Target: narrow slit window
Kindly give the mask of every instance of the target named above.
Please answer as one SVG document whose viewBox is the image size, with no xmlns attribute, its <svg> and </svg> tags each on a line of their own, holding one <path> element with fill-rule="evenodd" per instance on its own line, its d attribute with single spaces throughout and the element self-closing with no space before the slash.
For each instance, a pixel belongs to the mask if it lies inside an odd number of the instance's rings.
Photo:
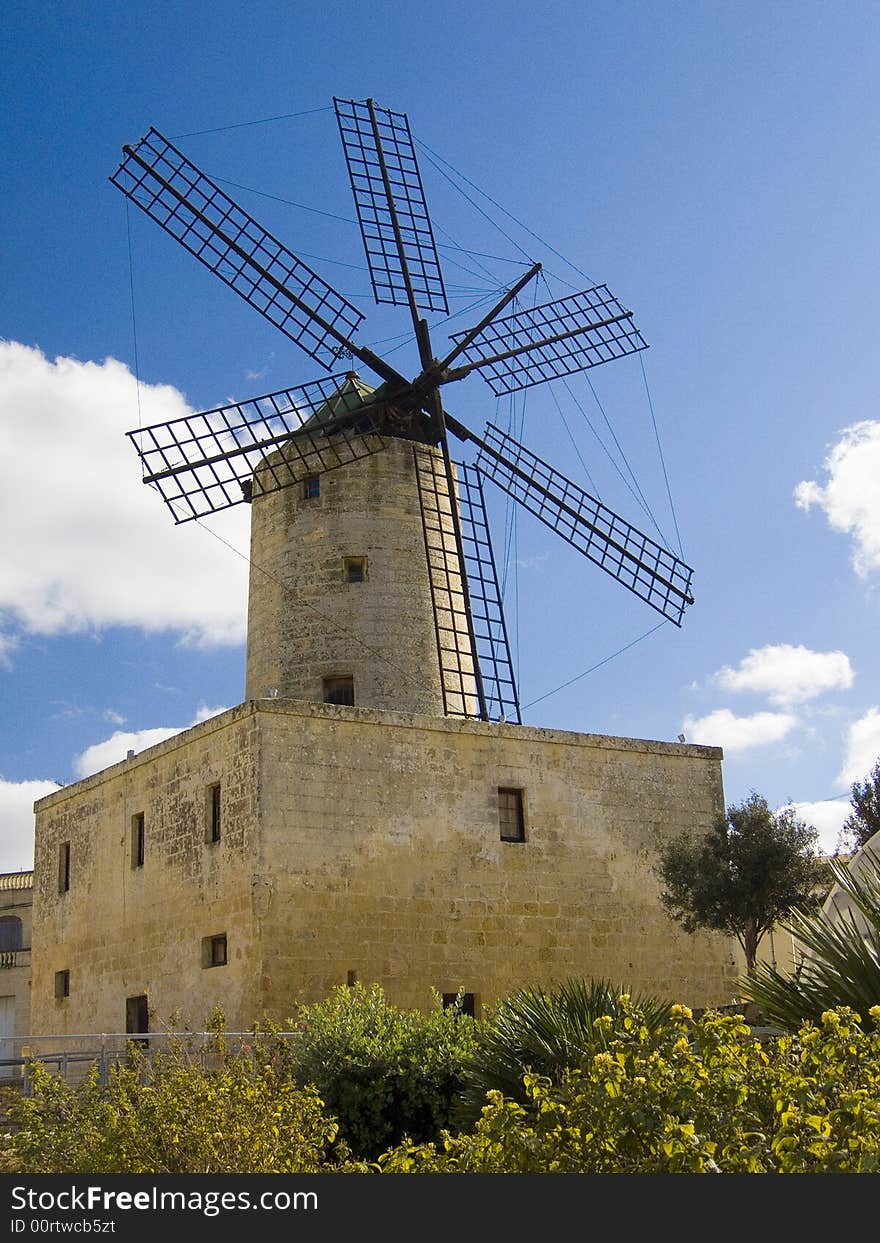
<svg viewBox="0 0 880 1243">
<path fill-rule="evenodd" d="M 498 809 L 501 840 L 509 842 L 525 842 L 525 824 L 523 798 L 523 790 L 513 788 L 498 788 Z"/>
<path fill-rule="evenodd" d="M 126 998 L 126 1033 L 132 1035 L 146 1034 L 149 1030 L 149 1008 L 147 995 L 142 994 Z"/>
<path fill-rule="evenodd" d="M 131 865 L 132 869 L 143 867 L 145 856 L 145 814 L 141 812 L 132 816 L 131 825 Z"/>
<path fill-rule="evenodd" d="M 343 676 L 323 679 L 323 702 L 330 704 L 354 706 L 355 702 L 353 676 Z"/>
<path fill-rule="evenodd" d="M 347 557 L 343 559 L 344 582 L 349 583 L 362 583 L 366 581 L 367 575 L 367 561 L 365 557 Z"/>
<path fill-rule="evenodd" d="M 67 892 L 70 888 L 70 841 L 59 844 L 58 867 L 58 889 L 59 893 Z"/>
<path fill-rule="evenodd" d="M 303 499 L 308 500 L 318 499 L 320 496 L 320 477 L 316 475 L 312 475 L 305 478 L 303 482 Z"/>
<path fill-rule="evenodd" d="M 56 999 L 62 999 L 70 996 L 70 973 L 68 969 L 55 972 L 54 981 L 54 994 Z"/>
<path fill-rule="evenodd" d="M 219 842 L 221 838 L 222 814 L 221 785 L 217 783 L 208 787 L 206 799 L 207 824 L 206 829 L 206 840 L 212 843 Z"/>
</svg>

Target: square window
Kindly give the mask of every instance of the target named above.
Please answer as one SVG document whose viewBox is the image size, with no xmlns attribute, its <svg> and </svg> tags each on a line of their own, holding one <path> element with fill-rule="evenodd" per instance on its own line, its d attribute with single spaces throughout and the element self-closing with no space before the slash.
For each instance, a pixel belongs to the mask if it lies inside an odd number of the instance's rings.
<svg viewBox="0 0 880 1243">
<path fill-rule="evenodd" d="M 141 812 L 134 815 L 131 820 L 131 867 L 135 869 L 143 866 L 145 857 L 145 814 Z"/>
<path fill-rule="evenodd" d="M 320 477 L 316 475 L 312 475 L 305 478 L 303 482 L 303 499 L 308 500 L 318 499 L 320 496 Z"/>
<path fill-rule="evenodd" d="M 355 702 L 353 676 L 323 678 L 323 699 L 324 703 L 350 706 L 354 706 Z"/>
<path fill-rule="evenodd" d="M 56 999 L 63 999 L 70 995 L 70 971 L 66 969 L 55 973 L 54 980 L 54 994 Z"/>
<path fill-rule="evenodd" d="M 343 559 L 344 582 L 349 583 L 361 583 L 366 581 L 367 573 L 367 562 L 365 557 L 347 557 Z"/>
<path fill-rule="evenodd" d="M 522 789 L 508 788 L 498 788 L 498 809 L 501 840 L 509 842 L 522 842 L 526 841 L 525 834 L 523 795 Z"/>
<path fill-rule="evenodd" d="M 58 889 L 59 893 L 67 892 L 70 888 L 70 841 L 59 844 L 58 867 Z"/>
<path fill-rule="evenodd" d="M 208 787 L 206 794 L 206 840 L 210 843 L 220 842 L 221 836 L 221 786 L 219 782 Z"/>
<path fill-rule="evenodd" d="M 202 966 L 206 968 L 227 965 L 227 938 L 225 933 L 204 938 L 202 942 Z"/>
</svg>

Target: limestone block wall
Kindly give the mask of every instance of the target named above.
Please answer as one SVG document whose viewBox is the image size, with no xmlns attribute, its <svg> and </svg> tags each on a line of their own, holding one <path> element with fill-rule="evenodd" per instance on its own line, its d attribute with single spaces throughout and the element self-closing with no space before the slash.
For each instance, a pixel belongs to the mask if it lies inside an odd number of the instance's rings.
<svg viewBox="0 0 880 1243">
<path fill-rule="evenodd" d="M 387 437 L 382 451 L 319 475 L 319 496 L 308 499 L 301 484 L 260 495 L 255 487 L 252 507 L 251 570 L 249 597 L 246 698 L 259 700 L 271 689 L 282 697 L 321 702 L 323 678 L 353 676 L 356 705 L 442 715 L 444 711 L 429 578 L 412 443 Z M 346 558 L 364 558 L 364 582 L 346 582 L 344 564 Z"/>
<path fill-rule="evenodd" d="M 126 997 L 148 995 L 154 1029 L 170 1022 L 200 1027 L 216 1003 L 224 1007 L 229 1028 L 246 1029 L 266 1015 L 283 1020 L 297 1001 L 314 1001 L 352 978 L 381 983 L 394 1003 L 428 1008 L 432 992 L 473 992 L 480 1006 L 529 983 L 547 986 L 571 976 L 602 977 L 696 1007 L 732 1001 L 737 973 L 731 940 L 713 934 L 686 936 L 663 912 L 653 871 L 658 844 L 679 831 L 703 832 L 724 805 L 718 749 L 279 700 L 246 703 L 37 803 L 31 1028 L 36 1035 L 124 1031 Z M 499 788 L 523 792 L 525 841 L 500 840 Z M 221 841 L 206 841 L 211 788 L 221 784 Z M 205 941 L 221 933 L 227 937 L 228 963 L 204 966 Z M 144 865 L 133 865 L 133 818 L 145 815 Z M 70 886 L 59 893 L 59 851 L 70 845 Z M 56 997 L 56 975 L 69 971 L 69 997 Z"/>
<path fill-rule="evenodd" d="M 246 710 L 232 710 L 37 802 L 33 948 L 32 1025 L 34 1033 L 125 1032 L 127 998 L 146 993 L 152 1013 L 150 1026 L 158 1028 L 178 1011 L 180 1019 L 199 1029 L 217 1003 L 235 1020 L 258 1009 L 258 949 L 253 936 L 252 882 L 259 869 L 259 843 L 256 831 L 257 787 L 257 737 L 255 717 Z M 223 968 L 202 966 L 203 941 L 225 933 L 229 962 Z M 209 841 L 211 786 L 220 783 L 220 841 Z M 133 818 L 144 814 L 144 864 L 138 867 L 133 856 Z M 69 842 L 69 889 L 59 893 L 59 852 Z M 56 973 L 69 970 L 69 997 L 55 998 Z"/>
<path fill-rule="evenodd" d="M 432 990 L 473 992 L 483 1004 L 526 984 L 548 985 L 572 975 L 603 977 L 695 1006 L 732 1001 L 737 973 L 731 939 L 711 934 L 687 936 L 664 914 L 653 869 L 658 844 L 679 831 L 704 832 L 723 805 L 720 750 L 710 748 L 269 701 L 260 705 L 261 735 L 260 812 L 267 870 L 262 937 L 265 1002 L 277 1018 L 287 1013 L 293 1000 L 314 1000 L 345 980 L 380 981 L 397 1004 L 429 1006 Z M 498 788 L 523 790 L 526 842 L 499 840 Z"/>
</svg>

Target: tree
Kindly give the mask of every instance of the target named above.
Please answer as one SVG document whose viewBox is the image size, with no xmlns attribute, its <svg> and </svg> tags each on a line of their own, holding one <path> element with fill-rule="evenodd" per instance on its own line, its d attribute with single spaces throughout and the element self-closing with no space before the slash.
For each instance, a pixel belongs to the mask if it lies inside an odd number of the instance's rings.
<svg viewBox="0 0 880 1243">
<path fill-rule="evenodd" d="M 798 819 L 792 807 L 773 814 L 764 798 L 754 792 L 741 804 L 728 806 L 726 814 L 718 817 L 709 832 L 698 839 L 683 833 L 662 849 L 657 873 L 664 887 L 660 897 L 666 910 L 688 933 L 703 928 L 735 935 L 744 952 L 749 975 L 754 971 L 758 946 L 765 933 L 795 906 L 814 907 L 821 882 L 825 868 L 814 852 L 818 832 Z"/>
<path fill-rule="evenodd" d="M 842 826 L 842 837 L 851 848 L 856 849 L 864 845 L 880 828 L 880 758 L 868 776 L 862 783 L 854 782 L 851 788 L 851 804 L 853 809 Z"/>
</svg>

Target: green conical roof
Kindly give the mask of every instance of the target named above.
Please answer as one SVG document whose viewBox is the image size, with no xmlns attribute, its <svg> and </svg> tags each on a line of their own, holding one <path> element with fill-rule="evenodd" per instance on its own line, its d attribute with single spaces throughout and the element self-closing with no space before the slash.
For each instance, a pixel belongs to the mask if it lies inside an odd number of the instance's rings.
<svg viewBox="0 0 880 1243">
<path fill-rule="evenodd" d="M 343 383 L 334 395 L 316 410 L 301 426 L 299 430 L 313 429 L 342 415 L 356 410 L 360 406 L 374 399 L 377 393 L 381 394 L 381 389 L 374 389 L 363 381 L 355 371 L 348 373 Z"/>
</svg>

